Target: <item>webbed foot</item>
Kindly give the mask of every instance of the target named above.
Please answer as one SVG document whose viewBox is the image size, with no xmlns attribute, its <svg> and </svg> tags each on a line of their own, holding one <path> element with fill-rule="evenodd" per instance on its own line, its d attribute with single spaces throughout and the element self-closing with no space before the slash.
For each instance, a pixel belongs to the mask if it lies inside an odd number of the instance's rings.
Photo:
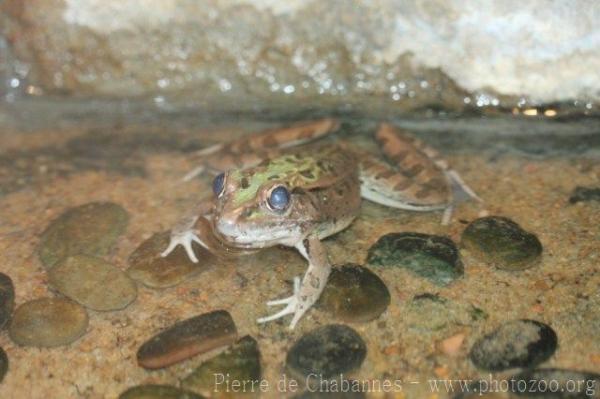
<svg viewBox="0 0 600 399">
<path fill-rule="evenodd" d="M 168 256 L 178 245 L 181 245 L 185 250 L 190 260 L 194 263 L 198 263 L 198 260 L 193 250 L 192 246 L 193 242 L 195 242 L 205 247 L 205 245 L 196 234 L 193 230 L 186 230 L 188 231 L 176 232 L 171 232 L 170 242 L 166 250 L 161 253 L 161 256 L 164 257 Z"/>
<path fill-rule="evenodd" d="M 267 302 L 267 306 L 271 306 L 286 305 L 283 309 L 275 314 L 257 319 L 257 323 L 264 323 L 278 319 L 290 314 L 294 314 L 291 322 L 289 328 L 293 329 L 308 308 L 307 306 L 302 306 L 299 296 L 301 284 L 301 281 L 299 277 L 294 277 L 294 291 L 293 295 L 287 298 Z"/>
</svg>

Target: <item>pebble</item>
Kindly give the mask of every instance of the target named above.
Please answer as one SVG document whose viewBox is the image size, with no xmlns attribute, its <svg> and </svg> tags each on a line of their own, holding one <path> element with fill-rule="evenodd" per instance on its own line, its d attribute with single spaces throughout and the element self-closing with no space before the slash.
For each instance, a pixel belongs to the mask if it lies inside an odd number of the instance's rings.
<svg viewBox="0 0 600 399">
<path fill-rule="evenodd" d="M 177 323 L 156 335 L 144 343 L 137 352 L 137 360 L 139 365 L 148 369 L 156 369 L 166 367 L 199 354 L 207 352 L 217 348 L 232 344 L 237 338 L 237 329 L 229 313 L 223 310 L 219 310 L 197 316 Z"/>
<path fill-rule="evenodd" d="M 600 374 L 591 372 L 565 369 L 551 368 L 542 368 L 525 370 L 509 378 L 515 382 L 510 387 L 512 392 L 517 396 L 528 398 L 561 399 L 590 399 L 600 397 Z M 532 391 L 538 394 L 533 396 Z M 543 389 L 544 393 L 539 392 Z"/>
<path fill-rule="evenodd" d="M 170 231 L 165 231 L 157 233 L 142 243 L 129 257 L 129 267 L 127 271 L 128 275 L 132 278 L 151 288 L 164 288 L 174 286 L 182 282 L 193 275 L 206 269 L 207 263 L 213 263 L 216 258 L 198 244 L 193 242 L 193 248 L 200 263 L 193 263 L 189 258 L 183 248 L 179 246 L 165 258 L 160 255 L 168 246 L 170 238 Z"/>
<path fill-rule="evenodd" d="M 85 333 L 88 325 L 88 317 L 85 308 L 70 300 L 59 298 L 41 298 L 24 303 L 17 308 L 13 316 L 9 331 L 10 337 L 15 343 L 25 346 L 50 347 L 65 345 L 75 341 Z"/>
<path fill-rule="evenodd" d="M 579 202 L 596 201 L 600 201 L 600 187 L 587 187 L 577 186 L 569 198 L 569 203 L 574 204 Z"/>
<path fill-rule="evenodd" d="M 346 322 L 366 322 L 378 318 L 386 309 L 390 302 L 390 294 L 386 286 L 380 278 L 368 269 L 356 264 L 347 264 L 340 267 L 333 267 L 326 286 L 317 304 L 319 308 L 326 311 L 336 318 Z"/>
<path fill-rule="evenodd" d="M 162 385 L 149 384 L 145 385 L 140 385 L 128 389 L 119 396 L 119 399 L 203 399 L 204 397 L 194 393 L 169 385 Z"/>
<path fill-rule="evenodd" d="M 366 356 L 366 344 L 356 331 L 345 325 L 334 324 L 318 328 L 301 337 L 288 352 L 286 359 L 286 365 L 289 371 L 299 379 L 305 381 L 309 375 L 314 374 L 323 379 L 329 379 L 359 369 Z M 318 380 L 310 379 L 310 382 L 318 383 Z"/>
<path fill-rule="evenodd" d="M 428 279 L 437 285 L 444 286 L 464 275 L 464 270 L 457 247 L 452 240 L 446 237 L 410 232 L 401 233 L 391 233 L 383 236 L 369 249 L 367 263 L 376 266 L 394 266 L 408 269 L 420 276 Z"/>
<path fill-rule="evenodd" d="M 224 352 L 204 362 L 183 380 L 181 384 L 182 388 L 208 396 L 215 397 L 228 397 L 225 375 L 229 381 L 236 381 L 242 385 L 239 389 L 241 393 L 258 395 L 261 391 L 261 374 L 260 353 L 258 345 L 255 339 L 246 335 Z M 216 375 L 224 375 L 223 381 L 217 384 Z M 229 389 L 238 389 L 230 385 Z"/>
<path fill-rule="evenodd" d="M 2 347 L 0 347 L 0 383 L 2 382 L 8 370 L 9 365 L 9 361 L 6 353 Z"/>
<path fill-rule="evenodd" d="M 489 371 L 500 371 L 516 367 L 531 368 L 549 359 L 556 352 L 558 342 L 556 334 L 551 327 L 538 321 L 523 319 L 506 322 L 489 334 L 481 338 L 474 343 L 469 354 L 470 359 L 478 368 Z"/>
<path fill-rule="evenodd" d="M 540 260 L 542 252 L 542 245 L 535 235 L 524 230 L 516 223 L 505 217 L 492 216 L 478 219 L 469 224 L 462 234 L 462 245 L 466 248 L 477 258 L 500 269 L 513 271 L 526 269 L 533 266 Z"/>
<path fill-rule="evenodd" d="M 127 211 L 119 205 L 108 202 L 100 203 L 94 202 L 69 209 L 51 223 L 42 234 L 38 249 L 39 258 L 45 266 L 49 268 L 53 266 L 59 261 L 70 255 L 83 254 L 98 256 L 106 255 L 112 248 L 121 234 L 125 231 L 129 217 Z"/>
<path fill-rule="evenodd" d="M 127 276 L 123 271 L 111 264 L 101 259 L 86 255 L 74 255 L 60 261 L 48 271 L 49 283 L 62 294 L 90 309 L 98 311 L 111 311 L 123 309 L 135 300 L 137 293 L 137 287 L 134 281 Z"/>
<path fill-rule="evenodd" d="M 301 394 L 293 397 L 296 399 L 363 399 L 367 397 L 364 392 L 360 392 L 352 391 L 352 389 L 356 390 L 362 388 L 355 388 L 361 381 L 348 380 L 343 382 L 343 384 L 349 384 L 351 388 L 346 391 L 340 391 L 349 385 L 342 386 L 342 384 L 338 385 L 340 388 L 332 387 L 330 382 L 321 389 L 314 389 L 308 390 Z"/>
<path fill-rule="evenodd" d="M 444 330 L 450 327 L 471 325 L 487 318 L 487 314 L 483 310 L 468 303 L 459 302 L 439 296 L 435 294 L 427 293 L 415 296 L 407 302 L 402 313 L 404 321 L 410 329 L 420 333 L 426 332 L 430 333 Z"/>
<path fill-rule="evenodd" d="M 13 283 L 10 277 L 4 273 L 0 273 L 0 330 L 2 330 L 7 326 L 12 314 L 14 307 L 15 292 Z"/>
</svg>

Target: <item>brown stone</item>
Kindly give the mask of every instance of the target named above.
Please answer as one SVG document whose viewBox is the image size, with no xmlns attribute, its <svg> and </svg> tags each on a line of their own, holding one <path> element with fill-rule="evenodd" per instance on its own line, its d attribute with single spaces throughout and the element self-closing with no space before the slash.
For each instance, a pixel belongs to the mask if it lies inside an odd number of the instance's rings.
<svg viewBox="0 0 600 399">
<path fill-rule="evenodd" d="M 149 369 L 163 368 L 194 356 L 203 353 L 231 344 L 237 339 L 237 329 L 229 313 L 223 310 L 219 310 L 194 317 L 177 323 L 146 341 L 139 349 L 137 353 L 138 364 L 143 367 Z"/>
</svg>

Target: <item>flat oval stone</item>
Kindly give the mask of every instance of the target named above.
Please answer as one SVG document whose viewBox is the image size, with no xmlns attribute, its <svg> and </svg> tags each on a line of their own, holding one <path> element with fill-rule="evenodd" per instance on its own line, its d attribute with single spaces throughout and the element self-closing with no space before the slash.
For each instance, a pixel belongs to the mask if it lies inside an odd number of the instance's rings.
<svg viewBox="0 0 600 399">
<path fill-rule="evenodd" d="M 565 369 L 551 368 L 542 368 L 525 370 L 509 378 L 511 384 L 509 388 L 513 394 L 527 398 L 562 399 L 580 399 L 596 398 L 600 397 L 600 374 L 591 372 Z"/>
<path fill-rule="evenodd" d="M 349 264 L 339 267 L 333 267 L 326 286 L 317 304 L 319 308 L 324 310 L 341 320 L 348 322 L 366 322 L 375 319 L 386 310 L 390 302 L 390 294 L 386 286 L 380 278 L 368 269 L 356 264 Z"/>
<path fill-rule="evenodd" d="M 142 345 L 137 352 L 137 360 L 139 365 L 148 369 L 154 369 L 166 367 L 201 353 L 232 344 L 237 338 L 237 329 L 229 313 L 223 310 L 219 310 L 194 317 L 177 323 L 156 335 Z"/>
<path fill-rule="evenodd" d="M 137 287 L 134 281 L 127 276 L 123 271 L 111 264 L 101 259 L 86 255 L 73 255 L 60 261 L 48 271 L 49 283 L 62 294 L 88 308 L 99 311 L 110 311 L 123 309 L 135 300 L 137 293 Z"/>
<path fill-rule="evenodd" d="M 516 223 L 506 217 L 491 216 L 478 219 L 470 223 L 462 234 L 461 244 L 477 258 L 500 269 L 509 270 L 522 270 L 535 265 L 540 258 L 543 250 L 540 241 L 535 235 L 524 230 Z"/>
<path fill-rule="evenodd" d="M 9 361 L 6 353 L 3 348 L 0 347 L 0 383 L 2 382 L 8 370 L 9 365 Z"/>
<path fill-rule="evenodd" d="M 580 202 L 595 201 L 600 201 L 600 187 L 587 187 L 577 186 L 569 198 L 569 202 L 572 204 Z"/>
<path fill-rule="evenodd" d="M 106 255 L 110 251 L 120 235 L 125 231 L 129 217 L 127 212 L 119 205 L 108 202 L 101 203 L 94 202 L 69 209 L 51 223 L 42 234 L 38 249 L 39 258 L 45 266 L 49 268 L 53 266 L 60 260 L 70 255 L 83 254 L 98 256 Z"/>
<path fill-rule="evenodd" d="M 556 350 L 558 341 L 556 334 L 550 326 L 534 320 L 523 319 L 510 321 L 502 325 L 491 333 L 477 340 L 472 347 L 469 355 L 472 362 L 480 369 L 491 371 L 500 371 L 516 367 L 531 368 L 550 358 Z"/>
<path fill-rule="evenodd" d="M 487 318 L 487 314 L 482 310 L 468 303 L 459 302 L 434 294 L 426 293 L 415 296 L 407 302 L 403 311 L 403 319 L 410 329 L 422 333 L 426 332 L 430 333 L 444 330 L 453 326 L 461 326 L 472 325 Z"/>
<path fill-rule="evenodd" d="M 119 399 L 203 399 L 203 396 L 175 387 L 176 386 L 164 385 L 149 384 L 145 385 L 140 385 L 128 389 L 119 396 Z"/>
<path fill-rule="evenodd" d="M 24 303 L 17 308 L 11 322 L 9 331 L 10 337 L 15 343 L 25 346 L 50 347 L 65 345 L 75 341 L 85 333 L 88 323 L 88 317 L 85 308 L 70 300 L 59 298 L 41 298 Z"/>
<path fill-rule="evenodd" d="M 161 254 L 167 247 L 169 243 L 170 231 L 165 231 L 157 233 L 142 243 L 129 257 L 129 267 L 127 271 L 128 275 L 132 278 L 151 288 L 164 288 L 174 286 L 182 282 L 186 279 L 206 269 L 207 264 L 213 264 L 216 257 L 196 243 L 192 244 L 197 257 L 201 263 L 194 263 L 190 260 L 185 251 L 181 246 L 176 247 L 167 257 L 162 257 Z"/>
<path fill-rule="evenodd" d="M 219 397 L 221 393 L 228 397 L 226 390 L 225 379 L 232 381 L 238 381 L 242 386 L 239 393 L 258 395 L 261 391 L 261 376 L 260 353 L 256 340 L 249 336 L 245 336 L 225 351 L 209 360 L 204 362 L 191 373 L 186 378 L 182 380 L 181 386 L 194 392 L 213 397 Z"/>
<path fill-rule="evenodd" d="M 300 379 L 305 380 L 310 374 L 321 375 L 323 379 L 327 379 L 356 370 L 360 367 L 366 356 L 366 344 L 357 332 L 348 326 L 335 324 L 321 327 L 310 332 L 299 339 L 288 352 L 286 359 L 286 367 Z"/>
<path fill-rule="evenodd" d="M 457 247 L 452 240 L 446 237 L 410 232 L 403 232 L 383 235 L 368 251 L 367 264 L 377 266 L 400 267 L 405 268 L 441 286 L 446 285 L 464 274 L 464 270 Z"/>
<path fill-rule="evenodd" d="M 0 330 L 2 330 L 7 326 L 11 316 L 14 309 L 14 302 L 15 294 L 13 282 L 9 276 L 3 273 L 0 273 Z"/>
</svg>

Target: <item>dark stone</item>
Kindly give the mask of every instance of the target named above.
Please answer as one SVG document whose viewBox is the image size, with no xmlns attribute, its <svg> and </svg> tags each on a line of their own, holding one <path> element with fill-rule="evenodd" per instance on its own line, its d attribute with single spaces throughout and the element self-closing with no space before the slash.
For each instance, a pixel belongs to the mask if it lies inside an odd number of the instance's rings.
<svg viewBox="0 0 600 399">
<path fill-rule="evenodd" d="M 103 256 L 109 253 L 119 237 L 125 230 L 129 217 L 127 212 L 119 205 L 112 203 L 99 203 L 93 202 L 70 209 L 50 223 L 42 235 L 38 249 L 40 259 L 45 266 L 49 268 L 53 266 L 59 261 L 71 255 L 82 254 L 94 256 Z"/>
<path fill-rule="evenodd" d="M 41 298 L 24 303 L 16 309 L 11 322 L 9 331 L 10 337 L 15 343 L 25 346 L 50 347 L 65 345 L 75 341 L 85 333 L 88 323 L 88 317 L 85 308 L 69 300 L 58 298 Z"/>
<path fill-rule="evenodd" d="M 140 347 L 137 353 L 137 360 L 139 365 L 148 369 L 163 368 L 202 353 L 231 344 L 237 339 L 237 329 L 229 313 L 221 310 L 200 315 L 177 323 L 151 338 Z"/>
<path fill-rule="evenodd" d="M 478 219 L 469 224 L 462 234 L 462 244 L 476 257 L 481 260 L 504 270 L 521 270 L 531 267 L 540 259 L 542 252 L 542 245 L 535 235 L 524 230 L 516 223 L 505 217 L 491 216 Z"/>
<path fill-rule="evenodd" d="M 74 255 L 60 261 L 48 271 L 49 283 L 62 294 L 90 309 L 101 311 L 121 310 L 134 301 L 137 295 L 137 287 L 134 281 L 127 276 L 123 271 L 111 264 L 101 259 L 85 255 Z"/>
<path fill-rule="evenodd" d="M 361 385 L 361 381 L 351 380 L 341 380 L 337 379 L 334 381 L 327 381 L 327 384 L 323 387 L 312 388 L 293 398 L 296 399 L 363 399 L 367 397 L 365 393 L 360 391 L 362 389 Z"/>
<path fill-rule="evenodd" d="M 238 381 L 243 387 L 237 394 L 242 394 L 253 396 L 259 396 L 261 389 L 260 385 L 261 381 L 261 376 L 260 353 L 256 340 L 249 336 L 245 336 L 224 352 L 209 360 L 204 362 L 183 380 L 181 386 L 186 389 L 212 397 L 218 397 L 222 394 L 227 396 L 226 387 L 225 383 L 217 383 L 217 379 L 216 375 L 223 374 L 223 379 L 227 378 L 231 381 Z"/>
<path fill-rule="evenodd" d="M 14 301 L 15 297 L 14 285 L 10 277 L 4 273 L 0 273 L 0 330 L 2 330 L 7 326 L 12 314 L 15 305 Z"/>
<path fill-rule="evenodd" d="M 317 304 L 318 307 L 330 313 L 335 317 L 346 322 L 366 322 L 375 319 L 386 310 L 390 302 L 390 294 L 386 286 L 381 279 L 367 268 L 354 264 L 348 264 L 340 267 L 333 268 L 325 288 Z"/>
<path fill-rule="evenodd" d="M 492 332 L 476 341 L 469 354 L 471 360 L 480 369 L 491 371 L 500 371 L 516 367 L 531 368 L 549 359 L 557 349 L 558 340 L 556 334 L 551 327 L 538 321 L 524 319 L 511 321 L 502 325 Z"/>
<path fill-rule="evenodd" d="M 309 375 L 314 374 L 324 379 L 329 379 L 338 375 L 356 370 L 360 367 L 366 356 L 366 344 L 357 332 L 348 326 L 340 325 L 328 325 L 314 330 L 300 338 L 289 351 L 286 358 L 286 366 L 298 379 L 305 380 Z"/>
<path fill-rule="evenodd" d="M 561 399 L 588 399 L 600 397 L 600 374 L 585 371 L 551 368 L 543 368 L 541 369 L 525 370 L 520 373 L 513 376 L 509 379 L 511 391 L 517 396 L 528 398 Z"/>
<path fill-rule="evenodd" d="M 425 293 L 416 296 L 406 303 L 405 308 L 402 313 L 404 322 L 408 325 L 410 329 L 422 333 L 426 332 L 428 333 L 441 331 L 453 326 L 462 326 L 471 325 L 487 318 L 487 314 L 482 310 L 468 303 L 457 302 L 440 296 L 435 294 Z"/>
<path fill-rule="evenodd" d="M 403 267 L 410 270 L 420 276 L 428 279 L 438 285 L 445 285 L 462 276 L 464 271 L 458 250 L 452 240 L 446 237 L 409 232 L 387 234 L 382 237 L 369 249 L 367 263 L 371 265 Z"/>
<path fill-rule="evenodd" d="M 9 365 L 9 361 L 6 353 L 3 348 L 0 347 L 0 383 L 2 382 L 8 370 Z"/>
<path fill-rule="evenodd" d="M 174 286 L 182 282 L 193 275 L 207 269 L 206 268 L 207 263 L 213 263 L 216 258 L 198 244 L 193 242 L 193 247 L 197 257 L 201 263 L 194 263 L 190 260 L 185 251 L 181 246 L 176 247 L 167 257 L 162 257 L 161 254 L 168 246 L 170 238 L 170 232 L 166 231 L 155 234 L 141 244 L 129 257 L 129 267 L 127 271 L 128 275 L 132 278 L 151 288 L 164 288 Z"/>
<path fill-rule="evenodd" d="M 146 385 L 140 385 L 128 389 L 119 396 L 119 399 L 203 399 L 203 396 L 169 385 L 162 385 L 148 384 Z"/>
<path fill-rule="evenodd" d="M 578 202 L 593 201 L 600 201 L 600 187 L 587 187 L 577 186 L 569 198 L 569 201 L 572 205 Z"/>
</svg>

